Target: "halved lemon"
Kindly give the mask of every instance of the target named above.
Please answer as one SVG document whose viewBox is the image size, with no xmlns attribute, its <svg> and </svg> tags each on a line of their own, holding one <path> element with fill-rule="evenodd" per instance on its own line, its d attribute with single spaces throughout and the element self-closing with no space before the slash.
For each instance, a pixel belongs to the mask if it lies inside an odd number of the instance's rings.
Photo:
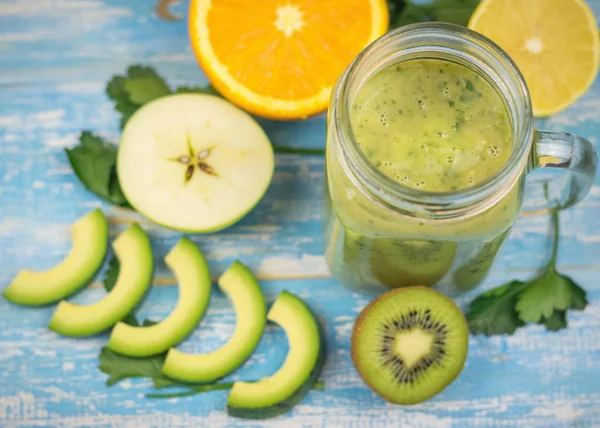
<svg viewBox="0 0 600 428">
<path fill-rule="evenodd" d="M 360 51 L 388 30 L 388 10 L 384 0 L 270 0 L 245 1 L 223 0 L 192 0 L 189 15 L 189 29 L 191 44 L 200 63 L 211 82 L 224 97 L 253 114 L 274 119 L 291 119 L 302 118 L 326 110 L 332 86 L 338 77 Z"/>
<path fill-rule="evenodd" d="M 600 60 L 600 42 L 598 28 L 595 17 L 586 3 L 582 0 L 482 0 L 469 21 L 469 28 L 481 33 L 495 42 L 511 56 L 523 74 L 530 92 L 535 116 L 542 117 L 557 113 L 575 102 L 593 83 L 597 74 Z"/>
</svg>

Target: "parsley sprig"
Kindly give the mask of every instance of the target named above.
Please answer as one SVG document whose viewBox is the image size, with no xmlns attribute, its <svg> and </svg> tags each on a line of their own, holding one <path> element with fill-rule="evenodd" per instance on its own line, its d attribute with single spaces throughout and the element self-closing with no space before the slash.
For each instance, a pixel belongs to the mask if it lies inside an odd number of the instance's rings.
<svg viewBox="0 0 600 428">
<path fill-rule="evenodd" d="M 551 215 L 553 238 L 551 258 L 542 274 L 528 281 L 512 281 L 486 292 L 478 297 L 471 303 L 467 313 L 467 320 L 472 333 L 486 335 L 511 334 L 527 323 L 534 323 L 544 325 L 548 331 L 556 331 L 567 327 L 567 310 L 584 310 L 588 303 L 585 290 L 568 277 L 559 273 L 556 268 L 559 239 L 559 221 L 558 212 L 554 211 Z"/>
<path fill-rule="evenodd" d="M 80 135 L 79 140 L 79 144 L 73 148 L 65 150 L 69 161 L 76 175 L 86 188 L 108 202 L 119 206 L 130 207 L 121 189 L 116 172 L 117 147 L 107 142 L 102 138 L 88 131 L 83 131 Z"/>
<path fill-rule="evenodd" d="M 153 100 L 172 93 L 201 93 L 213 95 L 219 95 L 217 91 L 211 85 L 190 87 L 186 86 L 179 87 L 172 91 L 164 79 L 151 67 L 138 65 L 133 65 L 128 68 L 126 74 L 113 76 L 107 85 L 106 92 L 109 97 L 115 104 L 115 108 L 121 115 L 120 125 L 122 129 L 135 111 L 145 104 Z"/>
</svg>

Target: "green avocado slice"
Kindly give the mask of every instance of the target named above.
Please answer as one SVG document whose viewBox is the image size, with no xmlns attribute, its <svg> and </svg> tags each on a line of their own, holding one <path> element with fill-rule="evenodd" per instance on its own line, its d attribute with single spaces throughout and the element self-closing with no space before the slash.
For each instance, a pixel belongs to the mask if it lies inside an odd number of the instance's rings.
<svg viewBox="0 0 600 428">
<path fill-rule="evenodd" d="M 52 269 L 41 272 L 26 270 L 21 270 L 12 282 L 3 293 L 5 298 L 15 303 L 32 306 L 46 305 L 63 299 L 72 294 L 89 282 L 101 266 L 106 254 L 108 238 L 108 231 L 107 222 L 103 214 L 99 209 L 95 209 L 75 222 L 71 228 L 73 246 L 66 258 Z"/>
<path fill-rule="evenodd" d="M 266 306 L 262 291 L 258 282 L 249 269 L 237 260 L 219 279 L 219 287 L 232 301 L 236 315 L 236 328 L 233 335 L 227 343 L 213 352 L 205 354 L 189 354 L 173 349 L 169 350 L 162 370 L 165 375 L 172 378 L 190 382 L 210 382 L 220 378 L 230 373 L 240 366 L 252 353 L 258 344 L 263 333 L 266 322 Z"/>
<path fill-rule="evenodd" d="M 166 319 L 159 323 L 145 327 L 136 327 L 120 322 L 114 327 L 108 344 L 108 348 L 121 354 L 134 357 L 143 357 L 161 353 L 178 343 L 191 333 L 197 325 L 207 309 L 211 294 L 211 279 L 208 265 L 203 255 L 196 245 L 185 236 L 178 243 L 168 254 L 165 258 L 166 263 L 176 276 L 179 286 L 179 299 L 176 307 Z"/>
<path fill-rule="evenodd" d="M 277 416 L 286 412 L 301 400 L 317 381 L 325 362 L 326 350 L 324 335 L 317 321 L 309 307 L 299 298 L 290 292 L 283 291 L 272 306 L 267 316 L 269 320 L 279 324 L 286 332 L 289 344 L 289 352 L 282 367 L 273 375 L 252 383 L 246 382 L 235 382 L 228 399 L 228 413 L 232 416 L 249 419 L 263 419 Z"/>
<path fill-rule="evenodd" d="M 120 269 L 117 281 L 113 289 L 101 301 L 88 305 L 80 305 L 64 301 L 59 304 L 49 324 L 50 329 L 62 335 L 76 337 L 95 335 L 111 327 L 117 322 L 130 313 L 144 295 L 151 283 L 154 263 L 150 242 L 146 234 L 137 224 L 133 224 L 113 242 L 113 249 L 120 263 Z"/>
</svg>

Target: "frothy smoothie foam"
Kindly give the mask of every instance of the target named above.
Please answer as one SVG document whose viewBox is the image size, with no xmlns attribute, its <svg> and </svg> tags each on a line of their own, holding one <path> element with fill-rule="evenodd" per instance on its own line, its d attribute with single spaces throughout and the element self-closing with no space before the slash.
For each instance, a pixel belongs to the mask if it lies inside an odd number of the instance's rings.
<svg viewBox="0 0 600 428">
<path fill-rule="evenodd" d="M 467 188 L 483 181 L 498 171 L 508 159 L 511 151 L 511 128 L 503 101 L 490 84 L 475 72 L 464 66 L 445 61 L 430 59 L 408 61 L 388 67 L 369 78 L 359 90 L 354 100 L 350 115 L 351 124 L 355 137 L 363 152 L 382 173 L 396 181 L 412 188 L 435 192 L 449 192 Z"/>
</svg>

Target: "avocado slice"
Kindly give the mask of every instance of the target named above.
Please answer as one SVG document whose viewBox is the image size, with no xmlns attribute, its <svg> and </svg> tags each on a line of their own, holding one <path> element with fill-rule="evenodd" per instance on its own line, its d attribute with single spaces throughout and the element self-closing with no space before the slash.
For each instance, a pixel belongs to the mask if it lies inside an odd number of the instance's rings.
<svg viewBox="0 0 600 428">
<path fill-rule="evenodd" d="M 235 310 L 237 319 L 234 334 L 227 343 L 217 350 L 204 354 L 189 354 L 173 349 L 169 350 L 162 371 L 168 377 L 189 382 L 210 382 L 220 378 L 230 373 L 240 366 L 252 353 L 258 344 L 263 333 L 266 322 L 266 306 L 262 291 L 258 282 L 249 269 L 237 260 L 219 279 L 219 286 L 232 302 Z"/>
<path fill-rule="evenodd" d="M 11 301 L 22 305 L 37 306 L 46 305 L 63 299 L 72 294 L 89 282 L 101 266 L 106 254 L 108 238 L 108 229 L 107 222 L 103 214 L 99 209 L 95 209 L 76 221 L 71 228 L 73 244 L 69 253 L 65 259 L 52 269 L 41 272 L 26 270 L 20 271 L 12 282 L 3 293 L 5 298 Z"/>
<path fill-rule="evenodd" d="M 279 324 L 286 332 L 289 344 L 289 352 L 282 367 L 273 375 L 252 383 L 246 382 L 235 382 L 228 399 L 228 413 L 232 416 L 249 419 L 262 419 L 278 416 L 288 411 L 304 397 L 318 379 L 325 362 L 326 352 L 325 337 L 315 317 L 310 309 L 300 298 L 289 292 L 283 291 L 272 306 L 267 316 L 269 320 Z"/>
<path fill-rule="evenodd" d="M 132 310 L 144 295 L 151 283 L 153 270 L 153 258 L 150 242 L 146 234 L 137 224 L 133 224 L 113 242 L 113 249 L 120 263 L 120 269 L 117 281 L 113 289 L 101 301 L 88 305 L 80 305 L 64 301 L 59 304 L 49 324 L 50 329 L 62 335 L 77 337 L 94 335 L 108 329 L 132 311 Z"/>
<path fill-rule="evenodd" d="M 211 290 L 211 279 L 208 265 L 203 255 L 196 245 L 185 236 L 171 250 L 164 259 L 167 265 L 174 273 L 179 283 L 179 299 L 176 307 L 166 319 L 152 326 L 136 327 L 121 322 L 117 323 L 112 331 L 108 348 L 121 354 L 134 357 L 144 357 L 161 353 L 178 343 L 193 331 L 206 311 L 210 300 Z"/>
</svg>

